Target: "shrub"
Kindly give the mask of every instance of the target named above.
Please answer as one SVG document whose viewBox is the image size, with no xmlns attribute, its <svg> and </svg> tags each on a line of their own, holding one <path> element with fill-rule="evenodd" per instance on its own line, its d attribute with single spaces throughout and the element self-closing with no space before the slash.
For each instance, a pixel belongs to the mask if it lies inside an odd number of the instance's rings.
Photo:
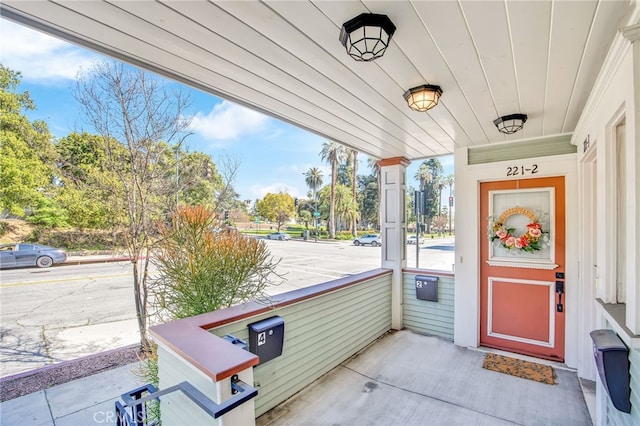
<svg viewBox="0 0 640 426">
<path fill-rule="evenodd" d="M 119 242 L 123 240 L 122 233 L 114 233 L 102 230 L 63 230 L 51 229 L 44 227 L 37 227 L 25 240 L 28 242 L 32 242 L 50 246 L 64 248 L 68 250 L 93 250 L 118 249 Z"/>
<path fill-rule="evenodd" d="M 341 231 L 337 233 L 336 232 L 335 239 L 340 240 L 349 240 L 354 238 L 351 232 L 352 231 Z"/>
<path fill-rule="evenodd" d="M 245 236 L 235 231 L 219 231 L 216 225 L 216 215 L 202 206 L 186 206 L 178 211 L 172 218 L 170 226 L 160 226 L 161 241 L 154 253 L 154 263 L 158 269 L 158 277 L 150 287 L 160 320 L 183 318 L 217 310 L 221 308 L 248 301 L 266 297 L 265 288 L 274 283 L 271 278 L 282 278 L 274 271 L 279 262 L 273 260 L 264 241 Z"/>
</svg>

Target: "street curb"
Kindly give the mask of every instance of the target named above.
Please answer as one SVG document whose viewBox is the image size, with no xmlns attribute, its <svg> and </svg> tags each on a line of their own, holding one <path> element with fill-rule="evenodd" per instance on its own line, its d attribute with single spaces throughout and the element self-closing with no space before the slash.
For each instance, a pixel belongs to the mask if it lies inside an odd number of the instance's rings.
<svg viewBox="0 0 640 426">
<path fill-rule="evenodd" d="M 86 264 L 107 263 L 117 262 L 130 261 L 130 257 L 124 256 L 122 257 L 111 257 L 100 259 L 92 258 L 94 259 L 75 259 L 69 260 L 69 257 L 65 262 L 55 265 L 58 266 L 70 266 Z"/>
</svg>

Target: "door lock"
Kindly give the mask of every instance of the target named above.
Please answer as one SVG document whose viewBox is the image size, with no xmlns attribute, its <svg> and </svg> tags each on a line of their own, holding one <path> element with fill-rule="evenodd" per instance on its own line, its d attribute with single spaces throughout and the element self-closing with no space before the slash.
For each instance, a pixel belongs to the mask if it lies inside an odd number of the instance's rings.
<svg viewBox="0 0 640 426">
<path fill-rule="evenodd" d="M 564 311 L 562 301 L 562 296 L 564 292 L 564 282 L 562 281 L 556 281 L 555 284 L 555 288 L 556 292 L 558 295 L 558 302 L 556 306 L 557 312 L 561 313 L 562 312 Z"/>
</svg>

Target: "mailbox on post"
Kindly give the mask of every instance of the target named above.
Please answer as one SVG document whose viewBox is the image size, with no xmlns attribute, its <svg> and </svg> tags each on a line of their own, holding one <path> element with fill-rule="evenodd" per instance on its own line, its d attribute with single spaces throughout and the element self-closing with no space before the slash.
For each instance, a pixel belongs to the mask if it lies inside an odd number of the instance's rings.
<svg viewBox="0 0 640 426">
<path fill-rule="evenodd" d="M 594 330 L 590 333 L 593 343 L 594 356 L 597 368 L 601 381 L 611 400 L 615 408 L 626 413 L 630 413 L 631 409 L 630 397 L 629 354 L 628 349 L 622 341 L 613 330 L 607 329 Z"/>
<path fill-rule="evenodd" d="M 415 275 L 416 299 L 429 301 L 438 302 L 438 277 L 433 276 Z"/>
<path fill-rule="evenodd" d="M 259 357 L 259 363 L 262 364 L 281 355 L 283 350 L 284 330 L 284 319 L 278 316 L 276 316 L 254 323 L 248 325 L 249 329 L 249 347 L 250 351 Z"/>
</svg>

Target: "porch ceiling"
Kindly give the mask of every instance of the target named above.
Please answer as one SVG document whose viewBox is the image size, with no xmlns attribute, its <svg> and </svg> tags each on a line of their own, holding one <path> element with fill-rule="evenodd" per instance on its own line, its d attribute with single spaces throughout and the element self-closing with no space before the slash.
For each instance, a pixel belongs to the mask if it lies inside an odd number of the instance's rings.
<svg viewBox="0 0 640 426">
<path fill-rule="evenodd" d="M 573 132 L 616 31 L 626 23 L 634 5 L 629 0 L 545 1 L 243 1 L 38 1 L 4 0 L 0 5 L 2 16 L 164 75 L 223 98 L 238 102 L 379 158 L 403 156 L 411 160 L 452 153 L 455 148 Z M 364 12 L 387 14 L 398 28 L 384 57 L 367 64 L 350 59 L 338 39 L 342 23 Z M 440 85 L 444 91 L 440 104 L 426 114 L 409 110 L 402 96 L 405 90 L 425 83 Z M 524 130 L 509 137 L 499 133 L 493 125 L 494 118 L 518 112 L 529 115 Z"/>
</svg>

